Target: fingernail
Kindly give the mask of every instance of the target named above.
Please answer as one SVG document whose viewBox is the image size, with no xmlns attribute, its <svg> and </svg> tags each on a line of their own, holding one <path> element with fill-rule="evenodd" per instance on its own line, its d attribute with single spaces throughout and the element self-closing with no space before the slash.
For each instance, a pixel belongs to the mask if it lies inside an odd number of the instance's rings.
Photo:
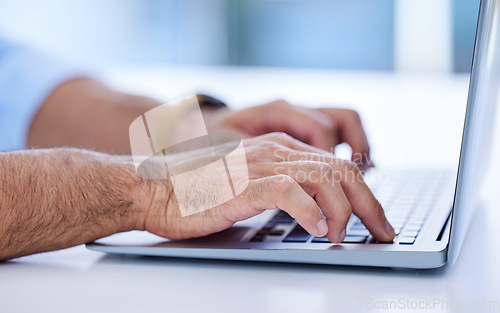
<svg viewBox="0 0 500 313">
<path fill-rule="evenodd" d="M 317 230 L 319 237 L 322 237 L 326 235 L 328 231 L 328 227 L 325 220 L 323 219 L 321 219 L 317 224 Z"/>
<path fill-rule="evenodd" d="M 346 229 L 344 229 L 340 234 L 338 238 L 338 243 L 339 243 L 343 242 L 346 236 Z"/>
<path fill-rule="evenodd" d="M 387 234 L 393 237 L 395 236 L 395 232 L 393 228 L 387 220 L 385 223 L 385 229 Z"/>
</svg>

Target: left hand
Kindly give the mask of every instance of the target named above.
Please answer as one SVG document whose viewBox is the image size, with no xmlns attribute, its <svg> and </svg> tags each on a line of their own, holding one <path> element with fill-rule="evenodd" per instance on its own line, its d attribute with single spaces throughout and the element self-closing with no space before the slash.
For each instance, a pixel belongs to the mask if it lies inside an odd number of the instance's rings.
<svg viewBox="0 0 500 313">
<path fill-rule="evenodd" d="M 316 148 L 332 152 L 337 145 L 344 142 L 350 145 L 352 149 L 352 160 L 363 170 L 373 166 L 370 157 L 370 149 L 365 132 L 362 126 L 360 117 L 357 112 L 349 109 L 329 108 L 314 109 L 293 105 L 283 100 L 279 100 L 262 105 L 251 107 L 240 111 L 218 110 L 207 112 L 206 117 L 209 131 L 218 130 L 224 130 L 237 133 L 244 138 L 253 137 L 272 132 L 284 132 Z"/>
</svg>

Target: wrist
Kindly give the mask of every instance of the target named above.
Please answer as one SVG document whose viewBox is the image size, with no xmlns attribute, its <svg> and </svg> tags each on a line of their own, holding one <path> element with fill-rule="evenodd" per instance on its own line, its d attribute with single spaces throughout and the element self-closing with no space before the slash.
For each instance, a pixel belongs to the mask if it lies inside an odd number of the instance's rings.
<svg viewBox="0 0 500 313">
<path fill-rule="evenodd" d="M 161 229 L 162 232 L 168 232 L 168 227 L 166 227 L 168 216 L 168 211 L 173 212 L 173 207 L 176 203 L 173 199 L 173 190 L 169 179 L 143 179 L 134 173 L 139 181 L 136 185 L 133 193 L 134 201 L 134 210 L 135 214 L 133 215 L 132 230 L 138 230 L 142 231 L 146 230 L 150 231 L 157 232 Z"/>
<path fill-rule="evenodd" d="M 99 189 L 102 193 L 98 196 L 99 204 L 106 208 L 105 216 L 107 221 L 102 220 L 101 223 L 106 229 L 104 231 L 110 234 L 140 229 L 138 226 L 144 214 L 144 203 L 146 198 L 143 193 L 144 187 L 147 183 L 147 181 L 138 176 L 130 156 L 117 156 L 91 152 L 85 152 L 91 155 L 92 163 L 98 163 L 99 174 L 94 176 L 95 181 L 94 185 L 102 185 Z M 93 168 L 85 166 L 86 170 Z"/>
</svg>

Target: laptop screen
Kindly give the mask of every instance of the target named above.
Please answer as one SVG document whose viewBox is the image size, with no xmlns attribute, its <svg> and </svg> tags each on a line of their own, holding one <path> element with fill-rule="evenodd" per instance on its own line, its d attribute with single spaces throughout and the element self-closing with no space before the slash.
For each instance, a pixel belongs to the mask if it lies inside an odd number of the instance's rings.
<svg viewBox="0 0 500 313">
<path fill-rule="evenodd" d="M 362 80 L 357 85 L 360 90 L 351 94 L 347 102 L 360 112 L 368 134 L 374 162 L 381 167 L 445 167 L 456 170 L 458 165 L 469 87 L 470 75 L 480 4 L 480 0 L 456 0 L 450 1 L 396 1 L 395 11 L 393 71 L 387 72 L 386 76 L 377 78 L 376 85 L 372 80 L 364 84 Z M 370 99 L 362 98 L 365 94 L 370 95 Z"/>
<path fill-rule="evenodd" d="M 376 84 L 371 81 L 365 85 L 360 81 L 357 99 L 353 96 L 355 108 L 360 112 L 368 134 L 374 163 L 381 168 L 426 168 L 447 169 L 457 173 L 457 184 L 451 228 L 449 258 L 453 263 L 464 237 L 471 212 L 472 195 L 477 193 L 473 188 L 479 186 L 480 169 L 475 165 L 486 163 L 479 158 L 486 155 L 487 137 L 491 114 L 496 94 L 490 92 L 498 89 L 489 88 L 493 80 L 487 70 L 493 59 L 487 46 L 493 34 L 488 31 L 492 26 L 492 0 L 468 0 L 434 1 L 397 1 L 395 6 L 394 45 L 394 69 L 384 77 L 379 76 Z M 368 104 L 363 94 L 369 94 L 371 98 Z"/>
<path fill-rule="evenodd" d="M 470 219 L 480 194 L 480 189 L 483 175 L 486 169 L 491 143 L 490 139 L 494 113 L 497 101 L 499 76 L 493 69 L 498 67 L 496 59 L 496 36 L 498 8 L 493 0 L 482 0 L 481 4 L 472 69 L 470 77 L 470 83 L 459 165 L 458 175 L 453 210 L 448 258 L 450 263 L 454 263 L 456 259 L 465 236 Z"/>
</svg>

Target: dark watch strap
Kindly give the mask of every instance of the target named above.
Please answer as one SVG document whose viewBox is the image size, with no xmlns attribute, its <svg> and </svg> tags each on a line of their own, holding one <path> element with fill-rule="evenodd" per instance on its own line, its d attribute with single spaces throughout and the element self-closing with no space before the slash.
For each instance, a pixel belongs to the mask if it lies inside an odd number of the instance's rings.
<svg viewBox="0 0 500 313">
<path fill-rule="evenodd" d="M 200 106 L 200 108 L 205 109 L 205 108 L 212 109 L 217 109 L 227 107 L 227 105 L 221 101 L 210 96 L 202 94 L 196 94 L 196 96 Z"/>
</svg>

